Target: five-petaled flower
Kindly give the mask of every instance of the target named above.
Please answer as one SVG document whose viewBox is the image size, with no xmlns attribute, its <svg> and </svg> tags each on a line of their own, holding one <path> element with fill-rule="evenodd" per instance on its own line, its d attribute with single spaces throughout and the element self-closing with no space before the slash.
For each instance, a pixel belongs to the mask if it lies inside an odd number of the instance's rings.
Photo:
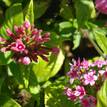
<svg viewBox="0 0 107 107">
<path fill-rule="evenodd" d="M 84 74 L 84 84 L 86 85 L 90 84 L 91 86 L 94 85 L 96 80 L 97 80 L 97 76 L 93 74 L 95 73 L 92 71 L 90 72 L 89 72 L 86 74 Z"/>
</svg>

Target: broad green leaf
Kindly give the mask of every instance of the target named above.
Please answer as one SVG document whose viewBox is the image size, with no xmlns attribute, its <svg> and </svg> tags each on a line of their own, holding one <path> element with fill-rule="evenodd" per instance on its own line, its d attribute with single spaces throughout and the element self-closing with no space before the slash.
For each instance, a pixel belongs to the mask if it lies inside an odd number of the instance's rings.
<svg viewBox="0 0 107 107">
<path fill-rule="evenodd" d="M 24 76 L 23 75 L 25 71 L 24 72 L 25 69 L 19 64 L 14 63 L 16 62 L 11 62 L 8 66 L 9 69 L 12 74 L 17 81 L 20 85 L 25 85 L 24 82 L 23 78 Z"/>
<path fill-rule="evenodd" d="M 79 27 L 84 25 L 88 20 L 88 19 L 93 18 L 97 15 L 96 14 L 94 4 L 92 0 L 73 0 L 75 5 L 76 13 L 76 15 Z"/>
<path fill-rule="evenodd" d="M 2 96 L 1 94 L 0 99 L 0 107 L 21 107 L 21 105 L 20 105 L 13 99 L 9 97 L 5 96 Z"/>
<path fill-rule="evenodd" d="M 27 76 L 26 81 L 28 81 L 28 87 L 26 88 L 28 88 L 30 93 L 36 95 L 34 94 L 38 94 L 40 90 L 40 87 L 38 83 L 36 75 L 34 73 L 31 68 L 32 68 L 33 64 L 31 64 L 30 67 L 31 67 L 27 73 L 28 73 L 26 77 L 26 72 L 25 75 L 26 78 Z"/>
<path fill-rule="evenodd" d="M 26 9 L 25 12 L 25 20 L 29 20 L 33 25 L 34 23 L 34 15 L 33 4 L 33 0 L 30 0 L 29 4 L 28 5 L 25 9 Z"/>
<path fill-rule="evenodd" d="M 26 88 L 28 90 L 30 90 L 28 91 L 32 94 L 36 94 L 39 93 L 40 88 L 38 83 L 37 80 L 37 79 L 34 73 L 31 69 L 31 65 L 27 66 L 28 65 L 23 65 L 15 62 L 11 62 L 8 66 L 8 71 L 10 74 L 12 78 L 13 76 L 13 78 L 16 83 L 14 84 L 18 83 L 17 84 L 19 87 L 19 89 Z"/>
<path fill-rule="evenodd" d="M 9 8 L 7 10 L 5 15 L 7 24 L 8 26 L 8 22 L 10 22 L 12 27 L 14 27 L 14 25 L 21 25 L 22 24 L 24 19 L 23 18 L 22 6 L 21 3 L 17 3 L 13 5 Z"/>
<path fill-rule="evenodd" d="M 81 39 L 81 36 L 79 32 L 77 31 L 76 31 L 73 36 L 73 43 L 74 45 L 72 49 L 74 50 L 79 47 Z"/>
<path fill-rule="evenodd" d="M 53 65 L 53 67 L 49 70 L 51 71 L 49 75 L 51 75 L 48 77 L 52 77 L 55 76 L 62 66 L 65 58 L 64 54 L 62 50 L 60 50 L 59 54 L 57 56 L 53 55 L 50 57 L 50 64 L 49 62 L 48 66 L 52 66 Z M 54 64 L 52 64 L 53 62 Z"/>
<path fill-rule="evenodd" d="M 63 18 L 68 20 L 73 18 L 74 16 L 73 15 L 73 11 L 71 6 L 67 5 L 68 0 L 67 2 L 67 0 L 62 0 L 60 6 L 61 10 L 60 8 L 60 16 L 64 17 Z"/>
<path fill-rule="evenodd" d="M 96 41 L 98 45 L 104 53 L 105 54 L 107 54 L 107 41 L 106 43 L 107 39 L 105 30 L 101 29 L 94 29 L 93 31 L 93 35 L 95 39 L 95 41 Z"/>
<path fill-rule="evenodd" d="M 98 90 L 97 97 L 97 106 L 95 107 L 107 107 L 107 79 L 106 79 L 103 85 L 99 91 Z"/>
<path fill-rule="evenodd" d="M 9 51 L 4 53 L 0 52 L 0 65 L 4 65 L 8 64 L 12 61 L 11 56 L 12 58 L 12 53 Z"/>
<path fill-rule="evenodd" d="M 14 3 L 20 3 L 24 0 L 2 0 L 5 4 L 6 6 L 10 6 Z"/>
<path fill-rule="evenodd" d="M 10 37 L 7 37 L 6 30 L 7 28 L 11 28 L 9 29 L 13 30 L 14 25 L 21 25 L 23 22 L 23 18 L 22 7 L 21 3 L 18 3 L 11 6 L 11 7 L 7 9 L 5 16 L 5 20 L 4 25 L 3 23 L 1 30 L 0 28 L 0 32 L 1 36 L 2 36 L 7 39 Z"/>
<path fill-rule="evenodd" d="M 70 37 L 72 34 L 72 30 L 73 26 L 71 22 L 67 21 L 59 23 L 59 32 L 60 32 L 62 37 Z"/>
<path fill-rule="evenodd" d="M 51 61 L 47 62 L 41 59 L 38 60 L 40 61 L 36 64 L 34 64 L 33 69 L 33 71 L 35 75 L 37 78 L 38 82 L 43 82 L 48 80 L 49 78 L 55 76 L 53 75 L 57 75 L 56 74 L 60 69 L 62 65 L 64 60 L 64 56 L 62 50 L 60 50 L 59 54 L 56 56 L 50 56 L 50 60 Z"/>
<path fill-rule="evenodd" d="M 8 65 L 9 71 L 13 74 L 11 75 L 15 78 L 19 85 L 19 88 L 24 88 L 29 89 L 29 91 L 33 94 L 37 94 L 39 91 L 39 86 L 37 80 L 37 78 L 34 73 L 31 69 L 32 66 L 30 65 L 28 66 L 20 64 L 13 62 Z"/>
<path fill-rule="evenodd" d="M 4 3 L 8 6 L 12 5 L 11 4 L 11 1 L 9 0 L 3 0 Z"/>
<path fill-rule="evenodd" d="M 34 0 L 34 13 L 35 19 L 37 19 L 41 17 L 46 11 L 48 8 L 50 4 L 51 0 L 45 0 L 47 1 L 41 0 L 37 0 L 39 1 Z"/>
</svg>

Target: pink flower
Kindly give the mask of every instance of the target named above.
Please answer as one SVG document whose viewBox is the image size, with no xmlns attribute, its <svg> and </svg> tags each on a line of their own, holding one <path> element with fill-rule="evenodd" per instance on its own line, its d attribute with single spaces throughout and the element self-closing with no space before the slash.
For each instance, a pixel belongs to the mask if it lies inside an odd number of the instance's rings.
<svg viewBox="0 0 107 107">
<path fill-rule="evenodd" d="M 18 39 L 19 40 L 15 40 L 17 41 L 11 45 L 11 50 L 15 51 L 16 52 L 23 52 L 25 50 L 25 46 L 22 41 Z"/>
<path fill-rule="evenodd" d="M 81 64 L 80 59 L 78 59 L 77 63 L 75 60 L 71 60 L 73 61 L 73 64 L 69 64 L 71 65 L 70 71 L 66 74 L 70 77 L 70 81 L 71 85 L 74 81 L 74 80 L 80 77 L 79 72 L 80 74 Z"/>
<path fill-rule="evenodd" d="M 23 64 L 25 65 L 29 65 L 31 62 L 30 58 L 26 56 L 24 57 L 19 59 L 18 61 Z"/>
<path fill-rule="evenodd" d="M 99 70 L 98 72 L 102 77 L 103 75 L 103 74 L 107 71 L 103 70 Z"/>
<path fill-rule="evenodd" d="M 82 99 L 86 94 L 85 90 L 83 86 L 77 86 L 75 91 L 74 94 L 76 97 L 79 97 L 79 99 Z"/>
<path fill-rule="evenodd" d="M 82 67 L 87 70 L 88 69 L 90 65 L 88 61 L 84 59 L 81 64 Z"/>
<path fill-rule="evenodd" d="M 73 90 L 72 92 L 72 89 L 67 87 L 66 89 L 65 87 L 65 94 L 69 97 L 67 98 L 73 101 L 77 100 L 76 99 L 76 95 L 75 97 Z"/>
<path fill-rule="evenodd" d="M 96 67 L 100 68 L 105 65 L 106 65 L 106 61 L 100 60 L 98 60 L 94 62 L 94 66 L 98 66 Z"/>
<path fill-rule="evenodd" d="M 72 84 L 77 77 L 78 79 L 78 76 L 77 71 L 71 71 L 66 74 L 70 77 L 70 83 Z"/>
<path fill-rule="evenodd" d="M 96 107 L 96 98 L 92 96 L 91 96 L 84 98 L 81 100 L 82 106 L 83 107 Z"/>
<path fill-rule="evenodd" d="M 86 85 L 90 84 L 91 86 L 94 85 L 96 80 L 97 80 L 97 76 L 95 75 L 94 74 L 92 70 L 91 72 L 90 72 L 86 74 L 84 74 L 84 84 Z"/>
<path fill-rule="evenodd" d="M 97 0 L 95 1 L 96 7 L 101 13 L 106 14 L 107 14 L 107 0 Z"/>
<path fill-rule="evenodd" d="M 24 27 L 27 29 L 31 26 L 29 21 L 25 21 L 24 23 Z"/>
</svg>

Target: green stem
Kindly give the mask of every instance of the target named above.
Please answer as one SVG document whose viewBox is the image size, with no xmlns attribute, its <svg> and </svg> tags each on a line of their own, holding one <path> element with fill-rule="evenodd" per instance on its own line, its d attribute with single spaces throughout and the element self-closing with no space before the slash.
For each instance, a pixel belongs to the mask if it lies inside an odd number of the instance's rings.
<svg viewBox="0 0 107 107">
<path fill-rule="evenodd" d="M 24 82 L 24 86 L 27 90 L 29 88 L 29 84 L 30 72 L 30 64 L 29 66 L 25 66 L 25 70 L 24 74 L 25 72 L 24 76 L 25 74 Z"/>
<path fill-rule="evenodd" d="M 41 87 L 40 94 L 40 103 L 39 107 L 45 107 L 45 101 L 44 100 L 45 92 L 44 88 Z"/>
</svg>

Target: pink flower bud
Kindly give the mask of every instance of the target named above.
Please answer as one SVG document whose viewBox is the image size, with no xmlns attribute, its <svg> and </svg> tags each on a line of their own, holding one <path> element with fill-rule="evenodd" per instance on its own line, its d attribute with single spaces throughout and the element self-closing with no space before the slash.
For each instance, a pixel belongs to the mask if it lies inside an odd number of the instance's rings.
<svg viewBox="0 0 107 107">
<path fill-rule="evenodd" d="M 96 7 L 101 13 L 106 14 L 107 14 L 107 0 L 97 0 L 95 1 Z"/>
<path fill-rule="evenodd" d="M 18 62 L 24 64 L 25 65 L 29 65 L 31 62 L 30 58 L 27 56 L 23 57 L 22 57 L 18 59 Z"/>
<path fill-rule="evenodd" d="M 29 65 L 31 62 L 30 58 L 26 56 L 27 57 L 23 57 L 21 61 L 24 65 Z"/>
<path fill-rule="evenodd" d="M 0 37 L 0 42 L 5 42 L 6 40 L 4 38 Z"/>
<path fill-rule="evenodd" d="M 6 48 L 4 47 L 0 49 L 1 52 L 6 52 Z"/>
<path fill-rule="evenodd" d="M 10 29 L 8 29 L 10 28 L 6 29 L 6 31 L 9 37 L 10 35 L 11 37 L 14 36 L 14 35 Z"/>
<path fill-rule="evenodd" d="M 104 77 L 107 78 L 107 70 L 104 74 Z"/>
<path fill-rule="evenodd" d="M 60 50 L 58 49 L 60 48 L 54 47 L 52 49 L 52 53 L 56 55 L 58 54 Z"/>
<path fill-rule="evenodd" d="M 39 31 L 36 27 L 34 30 L 33 28 L 32 35 L 39 35 Z"/>
<path fill-rule="evenodd" d="M 24 25 L 23 25 L 27 30 L 30 26 L 30 22 L 29 21 L 25 21 Z"/>
</svg>

